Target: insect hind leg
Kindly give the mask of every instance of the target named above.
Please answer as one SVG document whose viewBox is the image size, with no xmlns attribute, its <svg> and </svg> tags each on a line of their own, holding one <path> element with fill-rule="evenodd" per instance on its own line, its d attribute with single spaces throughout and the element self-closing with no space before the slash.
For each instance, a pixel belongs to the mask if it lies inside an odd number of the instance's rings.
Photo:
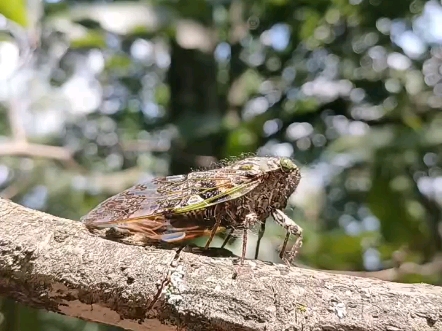
<svg viewBox="0 0 442 331">
<path fill-rule="evenodd" d="M 212 229 L 210 233 L 210 235 L 205 245 L 204 249 L 208 249 L 214 237 L 218 231 L 219 226 L 220 228 L 221 223 L 221 219 L 217 219 L 215 224 Z"/>
<path fill-rule="evenodd" d="M 261 241 L 265 232 L 266 224 L 266 220 L 265 220 L 261 222 L 260 228 L 258 233 L 258 237 L 255 252 L 255 259 L 258 259 L 259 252 L 260 246 Z"/>
<path fill-rule="evenodd" d="M 295 258 L 298 252 L 302 245 L 302 241 L 303 237 L 302 232 L 303 232 L 302 228 L 298 225 L 289 217 L 285 213 L 278 209 L 275 209 L 271 214 L 275 221 L 282 227 L 287 231 L 284 241 L 283 246 L 280 253 L 280 258 L 285 262 L 290 265 Z M 290 235 L 296 236 L 296 240 L 290 251 L 287 255 L 287 257 L 284 256 L 285 254 L 287 243 Z"/>
<path fill-rule="evenodd" d="M 228 233 L 221 246 L 221 248 L 224 248 L 229 242 L 232 237 L 234 230 L 234 228 L 233 227 L 228 230 Z"/>
</svg>

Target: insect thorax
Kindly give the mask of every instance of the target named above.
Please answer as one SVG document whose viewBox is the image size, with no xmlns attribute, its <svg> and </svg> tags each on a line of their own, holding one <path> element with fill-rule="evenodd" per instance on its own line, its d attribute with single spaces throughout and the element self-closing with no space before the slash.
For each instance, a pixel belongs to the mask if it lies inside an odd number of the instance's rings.
<svg viewBox="0 0 442 331">
<path fill-rule="evenodd" d="M 195 216 L 201 216 L 207 219 L 215 218 L 216 219 L 221 219 L 222 226 L 241 228 L 244 226 L 244 221 L 247 215 L 251 213 L 256 213 L 258 220 L 263 221 L 269 217 L 271 211 L 276 208 L 283 209 L 286 207 L 288 199 L 295 189 L 299 182 L 299 177 L 293 177 L 281 176 L 281 174 L 274 174 L 270 173 L 263 176 L 262 181 L 255 189 L 243 196 L 208 208 L 200 215 L 196 213 Z"/>
</svg>

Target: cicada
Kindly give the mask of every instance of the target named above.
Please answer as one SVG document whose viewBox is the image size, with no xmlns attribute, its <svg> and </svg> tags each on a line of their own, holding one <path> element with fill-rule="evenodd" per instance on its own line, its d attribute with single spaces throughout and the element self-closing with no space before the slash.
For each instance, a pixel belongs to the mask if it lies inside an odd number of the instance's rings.
<svg viewBox="0 0 442 331">
<path fill-rule="evenodd" d="M 280 254 L 281 258 L 288 263 L 292 261 L 302 244 L 302 229 L 282 211 L 286 207 L 288 199 L 298 186 L 301 177 L 299 169 L 291 159 L 279 157 L 248 157 L 240 160 L 229 162 L 218 168 L 205 171 L 198 171 L 183 175 L 163 177 L 136 185 L 104 201 L 81 219 L 89 229 L 114 228 L 141 236 L 145 244 L 164 243 L 182 245 L 188 240 L 203 236 L 209 236 L 204 248 L 208 248 L 215 235 L 219 232 L 228 229 L 242 231 L 243 244 L 240 264 L 243 265 L 246 253 L 248 230 L 258 224 L 263 228 L 268 217 L 272 216 L 287 232 Z M 295 235 L 296 241 L 290 251 L 286 253 L 286 248 L 290 235 Z"/>
</svg>

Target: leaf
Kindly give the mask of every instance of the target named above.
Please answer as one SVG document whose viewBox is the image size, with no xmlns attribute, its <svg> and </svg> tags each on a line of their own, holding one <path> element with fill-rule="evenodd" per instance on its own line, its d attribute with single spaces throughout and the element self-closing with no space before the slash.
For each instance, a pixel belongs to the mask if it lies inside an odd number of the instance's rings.
<svg viewBox="0 0 442 331">
<path fill-rule="evenodd" d="M 156 103 L 160 105 L 167 106 L 170 101 L 171 97 L 170 92 L 170 88 L 168 85 L 164 84 L 161 84 L 157 86 L 155 92 L 155 99 Z"/>
<path fill-rule="evenodd" d="M 105 37 L 101 31 L 97 30 L 90 30 L 82 37 L 73 39 L 71 42 L 71 48 L 76 49 L 102 48 L 106 47 L 106 41 Z"/>
<path fill-rule="evenodd" d="M 0 14 L 3 14 L 7 18 L 24 27 L 28 26 L 28 21 L 26 4 L 25 0 L 2 0 L 0 3 Z"/>
</svg>

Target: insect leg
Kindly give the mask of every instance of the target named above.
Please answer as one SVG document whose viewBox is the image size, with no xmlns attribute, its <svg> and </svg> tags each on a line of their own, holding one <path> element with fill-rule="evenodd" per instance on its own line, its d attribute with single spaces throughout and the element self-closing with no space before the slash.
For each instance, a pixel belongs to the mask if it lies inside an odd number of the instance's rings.
<svg viewBox="0 0 442 331">
<path fill-rule="evenodd" d="M 222 245 L 221 244 L 221 248 L 224 248 L 225 246 L 230 240 L 234 231 L 234 228 L 230 228 L 229 231 L 229 232 L 226 237 Z"/>
<path fill-rule="evenodd" d="M 149 304 L 147 308 L 148 311 L 152 309 L 155 305 L 163 293 L 165 289 L 171 282 L 171 277 L 173 273 L 174 272 L 175 272 L 178 266 L 178 259 L 179 261 L 181 251 L 186 247 L 182 246 L 176 251 L 175 255 L 172 260 L 168 267 L 167 273 L 163 280 L 157 283 L 157 292 L 154 297 Z"/>
<path fill-rule="evenodd" d="M 255 213 L 251 213 L 247 215 L 246 216 L 244 221 L 243 230 L 243 242 L 241 260 L 240 265 L 242 266 L 244 263 L 246 253 L 247 245 L 247 237 L 248 231 L 252 225 L 253 226 L 258 220 L 257 216 Z"/>
<path fill-rule="evenodd" d="M 284 213 L 280 209 L 276 209 L 272 212 L 272 216 L 278 224 L 282 227 L 287 231 L 286 235 L 281 252 L 280 251 L 280 256 L 285 262 L 290 264 L 294 259 L 299 249 L 302 245 L 302 237 L 303 239 L 302 232 L 303 232 L 302 228 L 298 225 Z M 288 254 L 287 258 L 283 257 L 285 252 L 287 243 L 290 235 L 297 237 L 295 243 Z"/>
<path fill-rule="evenodd" d="M 240 265 L 242 266 L 244 263 L 246 253 L 247 245 L 247 237 L 248 235 L 247 228 L 244 228 L 243 231 L 243 239 L 242 252 L 241 256 Z"/>
<path fill-rule="evenodd" d="M 266 220 L 262 221 L 258 234 L 257 244 L 256 246 L 255 255 L 255 259 L 258 259 L 260 244 L 260 243 L 265 231 Z"/>
<path fill-rule="evenodd" d="M 244 222 L 242 226 L 243 230 L 243 237 L 242 252 L 239 265 L 236 269 L 233 275 L 233 279 L 235 279 L 239 273 L 240 268 L 244 265 L 244 263 L 247 247 L 247 237 L 249 228 L 259 221 L 256 214 L 255 213 L 251 213 L 247 215 L 246 216 Z"/>
<path fill-rule="evenodd" d="M 210 236 L 207 241 L 205 245 L 204 249 L 207 249 L 210 245 L 210 244 L 214 237 L 217 232 L 217 230 L 221 223 L 221 219 L 219 218 L 217 218 L 215 223 L 211 231 Z"/>
</svg>

